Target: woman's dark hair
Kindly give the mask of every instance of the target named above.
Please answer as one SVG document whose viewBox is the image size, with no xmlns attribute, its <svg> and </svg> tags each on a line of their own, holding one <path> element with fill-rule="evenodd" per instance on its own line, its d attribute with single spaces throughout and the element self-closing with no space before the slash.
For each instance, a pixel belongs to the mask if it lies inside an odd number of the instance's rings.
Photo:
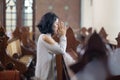
<svg viewBox="0 0 120 80">
<path fill-rule="evenodd" d="M 103 59 L 103 63 L 105 60 L 105 64 L 107 62 L 107 58 L 106 49 L 107 51 L 105 44 L 102 40 L 102 39 L 99 35 L 99 33 L 98 35 L 95 31 L 90 37 L 86 45 L 86 49 L 84 54 L 81 60 L 82 61 L 80 61 L 74 65 L 70 66 L 70 67 L 75 73 L 78 72 L 78 71 L 83 69 L 87 63 L 91 62 L 93 59 L 98 59 L 102 61 Z"/>
<path fill-rule="evenodd" d="M 36 26 L 38 27 L 40 32 L 45 34 L 49 33 L 53 35 L 54 34 L 53 25 L 56 20 L 58 17 L 55 13 L 49 12 L 44 15 L 43 16 L 40 21 L 38 25 Z"/>
</svg>

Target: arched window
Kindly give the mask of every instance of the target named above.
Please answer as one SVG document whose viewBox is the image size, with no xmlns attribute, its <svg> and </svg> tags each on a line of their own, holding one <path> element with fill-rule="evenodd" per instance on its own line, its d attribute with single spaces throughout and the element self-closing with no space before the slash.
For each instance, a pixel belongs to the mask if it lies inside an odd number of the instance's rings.
<svg viewBox="0 0 120 80">
<path fill-rule="evenodd" d="M 33 0 L 24 0 L 23 11 L 23 20 L 22 18 L 23 22 L 23 26 L 29 26 L 30 28 L 31 29 L 32 29 L 33 23 Z"/>
<path fill-rule="evenodd" d="M 34 7 L 35 3 L 35 0 L 5 0 L 5 23 L 6 31 L 14 31 L 14 30 L 16 27 L 29 26 L 31 31 L 34 33 L 35 29 L 34 28 L 35 14 L 34 16 L 35 8 L 34 10 L 35 6 Z"/>
<path fill-rule="evenodd" d="M 12 30 L 14 30 L 16 26 L 16 0 L 6 0 L 6 29 L 7 31 Z"/>
</svg>

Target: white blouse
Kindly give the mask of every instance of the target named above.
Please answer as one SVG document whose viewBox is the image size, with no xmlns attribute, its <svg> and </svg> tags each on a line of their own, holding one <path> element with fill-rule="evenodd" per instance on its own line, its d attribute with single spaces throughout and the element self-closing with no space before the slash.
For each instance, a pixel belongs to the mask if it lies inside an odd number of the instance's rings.
<svg viewBox="0 0 120 80">
<path fill-rule="evenodd" d="M 55 60 L 55 54 L 65 54 L 67 43 L 66 36 L 62 36 L 60 37 L 60 41 L 58 44 L 57 42 L 54 44 L 50 44 L 44 41 L 42 37 L 44 35 L 48 35 L 49 37 L 53 37 L 49 34 L 41 34 L 39 37 L 37 45 L 37 58 L 36 62 L 35 77 L 39 80 L 55 80 L 55 74 L 54 70 Z"/>
</svg>

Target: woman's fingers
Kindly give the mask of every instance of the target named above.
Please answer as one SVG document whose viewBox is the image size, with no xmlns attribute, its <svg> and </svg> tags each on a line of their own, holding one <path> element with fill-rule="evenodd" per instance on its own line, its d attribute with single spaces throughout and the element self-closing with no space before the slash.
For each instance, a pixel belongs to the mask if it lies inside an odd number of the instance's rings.
<svg viewBox="0 0 120 80">
<path fill-rule="evenodd" d="M 65 22 L 60 21 L 59 23 L 58 34 L 61 35 L 65 35 L 66 33 L 66 27 L 64 23 Z"/>
</svg>

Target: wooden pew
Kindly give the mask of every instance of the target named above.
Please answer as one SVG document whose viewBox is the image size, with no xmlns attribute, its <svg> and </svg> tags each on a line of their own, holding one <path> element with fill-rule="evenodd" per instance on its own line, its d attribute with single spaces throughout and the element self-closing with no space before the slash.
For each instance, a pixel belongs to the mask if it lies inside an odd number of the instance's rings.
<svg viewBox="0 0 120 80">
<path fill-rule="evenodd" d="M 8 38 L 5 33 L 5 32 L 4 28 L 0 26 L 0 59 L 1 63 L 5 66 L 9 63 L 14 63 L 15 64 L 15 68 L 19 71 L 21 72 L 19 73 L 24 73 L 27 69 L 25 65 L 22 63 L 16 60 L 15 60 L 9 56 L 7 55 L 6 48 L 8 44 L 7 45 Z M 2 45 L 2 46 L 1 47 L 1 45 Z"/>
<path fill-rule="evenodd" d="M 80 42 L 76 40 L 74 33 L 71 27 L 68 27 L 66 34 L 67 40 L 67 47 L 66 52 L 69 53 L 70 56 L 75 60 L 77 60 L 79 56 L 78 55 L 76 51 L 77 46 L 81 43 Z M 55 35 L 54 39 L 58 42 L 59 42 L 59 40 Z"/>
<path fill-rule="evenodd" d="M 18 51 L 18 53 L 21 53 L 20 56 L 19 55 L 20 59 L 19 57 L 20 62 L 24 63 L 26 65 L 27 69 L 26 73 L 25 71 L 25 76 L 29 78 L 32 76 L 34 76 L 34 73 L 35 67 L 34 67 L 36 63 L 36 44 L 35 43 L 30 37 L 29 27 L 28 26 L 25 26 L 21 27 L 16 27 L 15 31 L 13 33 L 13 39 L 12 37 L 13 41 L 15 39 L 19 39 L 19 44 L 17 40 L 17 44 L 22 48 L 20 49 L 21 51 L 22 52 Z M 19 56 L 15 54 L 14 56 L 16 57 Z"/>
<path fill-rule="evenodd" d="M 60 54 L 58 55 L 56 55 L 56 62 L 57 76 L 57 80 L 70 80 L 70 79 L 66 65 L 62 55 Z"/>
<path fill-rule="evenodd" d="M 21 41 L 22 45 L 21 45 L 23 49 L 29 50 L 29 51 L 33 52 L 34 56 L 36 52 L 36 45 L 34 41 L 30 39 L 30 36 L 29 27 L 22 27 L 20 28 L 21 34 Z"/>
<path fill-rule="evenodd" d="M 79 57 L 77 52 L 76 51 L 77 46 L 81 43 L 80 42 L 76 40 L 75 35 L 71 27 L 70 26 L 67 30 L 66 37 L 67 35 L 67 47 L 66 51 L 71 55 L 74 60 L 77 60 L 78 58 Z"/>
<path fill-rule="evenodd" d="M 101 27 L 100 32 L 99 30 L 99 35 L 103 38 L 104 42 L 110 46 L 112 50 L 116 48 L 116 44 L 115 44 L 112 42 L 111 42 L 107 39 L 108 35 L 105 29 L 103 28 L 105 27 Z"/>
<path fill-rule="evenodd" d="M 26 54 L 23 55 L 21 50 L 20 41 L 19 39 L 15 39 L 13 40 L 8 42 L 8 45 L 6 51 L 7 51 L 9 56 L 14 59 L 22 63 L 27 67 L 25 68 L 28 68 L 33 59 L 33 55 L 28 54 L 27 56 L 27 54 L 25 55 Z M 27 51 L 27 53 L 28 53 L 28 52 Z M 17 56 L 14 56 L 15 55 Z"/>
<path fill-rule="evenodd" d="M 80 42 L 76 40 L 72 29 L 70 26 L 67 30 L 66 37 L 67 35 L 67 50 L 66 51 L 70 54 L 73 59 L 79 58 L 78 57 L 78 56 L 76 52 L 76 47 L 77 47 L 79 43 Z M 56 55 L 56 60 L 57 74 L 57 80 L 70 80 L 70 78 L 67 70 L 66 65 L 64 62 L 63 56 L 61 55 Z M 56 37 L 53 38 L 58 42 L 59 42 L 59 39 Z"/>
<path fill-rule="evenodd" d="M 20 75 L 19 71 L 13 70 L 6 70 L 4 71 L 0 71 L 0 80 L 20 80 Z"/>
<path fill-rule="evenodd" d="M 29 55 L 29 54 L 34 56 L 35 58 L 36 54 L 36 46 L 35 42 L 30 39 L 29 27 L 16 27 L 15 31 L 13 33 L 13 40 L 15 38 L 16 40 L 16 38 L 20 40 L 21 44 L 20 42 L 21 46 L 22 55 L 27 55 L 25 54 Z"/>
<path fill-rule="evenodd" d="M 62 80 L 63 78 L 62 73 L 63 75 L 63 68 L 61 64 L 62 64 L 62 55 L 56 55 L 56 63 L 57 75 L 57 80 Z"/>
</svg>

